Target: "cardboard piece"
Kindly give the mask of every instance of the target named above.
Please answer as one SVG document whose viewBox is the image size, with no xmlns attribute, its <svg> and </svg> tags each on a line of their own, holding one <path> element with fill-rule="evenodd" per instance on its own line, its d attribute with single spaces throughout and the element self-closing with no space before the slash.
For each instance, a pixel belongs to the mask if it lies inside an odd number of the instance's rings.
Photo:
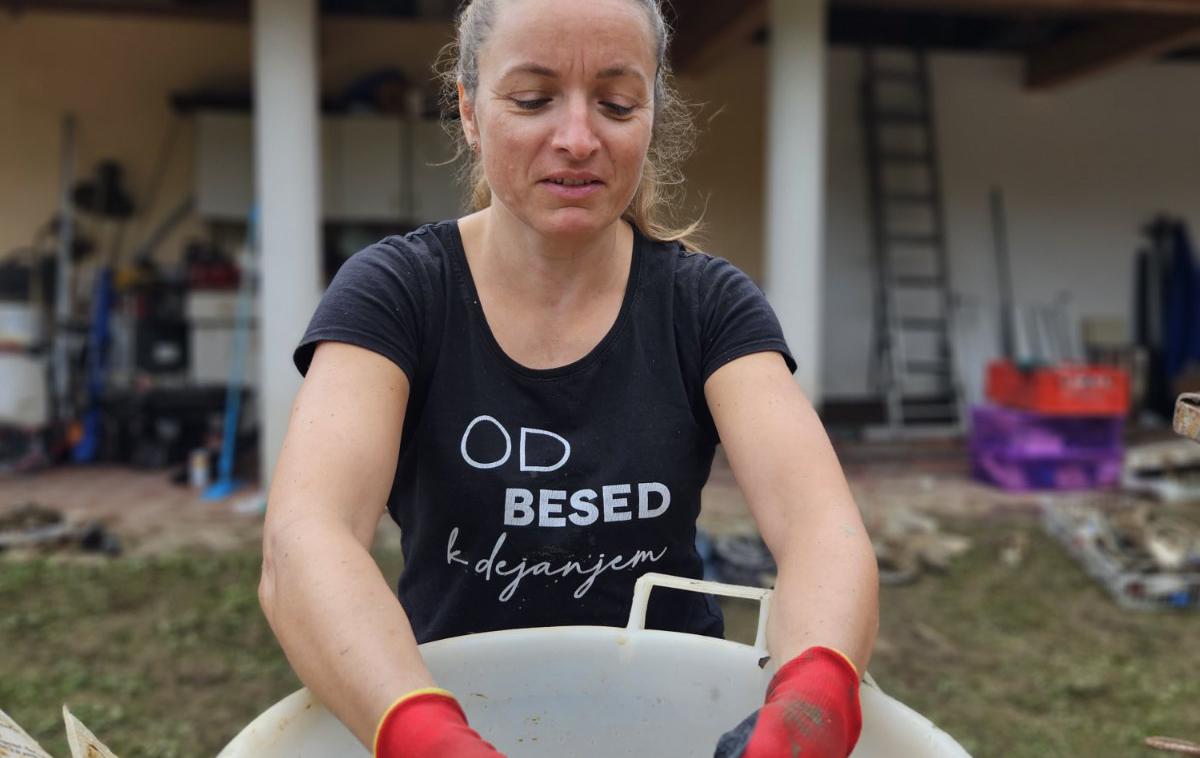
<svg viewBox="0 0 1200 758">
<path fill-rule="evenodd" d="M 51 758 L 32 737 L 31 737 L 2 710 L 0 710 L 0 758 Z"/>
<path fill-rule="evenodd" d="M 94 736 L 86 726 L 72 715 L 64 703 L 63 710 L 63 716 L 66 727 L 67 736 L 72 758 L 117 758 L 109 749 Z"/>
<path fill-rule="evenodd" d="M 53 758 L 39 744 L 2 710 L 0 710 L 0 758 Z M 63 715 L 71 758 L 118 758 L 89 731 L 64 705 Z"/>
</svg>

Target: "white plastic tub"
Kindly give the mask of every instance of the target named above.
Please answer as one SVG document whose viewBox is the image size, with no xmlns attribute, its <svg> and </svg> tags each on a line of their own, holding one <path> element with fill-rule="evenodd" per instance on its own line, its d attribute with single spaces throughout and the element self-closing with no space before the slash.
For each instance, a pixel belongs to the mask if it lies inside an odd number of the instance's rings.
<svg viewBox="0 0 1200 758">
<path fill-rule="evenodd" d="M 439 684 L 457 695 L 473 727 L 510 758 L 692 758 L 712 756 L 718 738 L 761 705 L 767 683 L 778 662 L 759 668 L 765 652 L 765 627 L 771 591 L 647 573 L 637 582 L 628 627 L 552 627 L 494 632 L 437 641 L 420 646 L 424 658 Z M 277 703 L 254 720 L 220 753 L 218 758 L 349 758 L 369 755 L 353 736 L 303 688 Z M 755 646 L 701 636 L 644 629 L 646 603 L 654 585 L 757 599 L 762 603 Z M 881 692 L 868 674 L 861 688 L 863 730 L 853 758 L 970 758 L 952 738 L 916 712 Z"/>
</svg>

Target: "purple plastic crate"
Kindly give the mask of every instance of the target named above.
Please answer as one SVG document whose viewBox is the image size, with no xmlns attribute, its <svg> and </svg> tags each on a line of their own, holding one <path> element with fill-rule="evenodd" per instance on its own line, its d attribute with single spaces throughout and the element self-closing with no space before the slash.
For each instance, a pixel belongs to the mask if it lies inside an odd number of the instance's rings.
<svg viewBox="0 0 1200 758">
<path fill-rule="evenodd" d="M 973 407 L 970 448 L 974 478 L 1011 491 L 1046 490 L 1084 490 L 1110 487 L 1119 483 L 1124 458 L 1123 435 L 1124 418 L 1118 417 L 1074 417 L 1054 416 L 996 406 L 987 405 Z"/>
<path fill-rule="evenodd" d="M 973 474 L 976 479 L 1010 491 L 1051 490 L 1087 490 L 1113 487 L 1119 483 L 1123 465 L 1123 450 L 1070 454 L 1042 458 L 1008 455 L 1002 452 L 974 448 L 971 452 Z"/>
<path fill-rule="evenodd" d="M 972 448 L 1004 453 L 1012 457 L 1046 458 L 1088 452 L 1120 452 L 1123 448 L 1124 417 L 1095 416 L 1083 417 L 1055 416 L 991 405 L 980 405 L 972 408 L 970 443 Z"/>
</svg>

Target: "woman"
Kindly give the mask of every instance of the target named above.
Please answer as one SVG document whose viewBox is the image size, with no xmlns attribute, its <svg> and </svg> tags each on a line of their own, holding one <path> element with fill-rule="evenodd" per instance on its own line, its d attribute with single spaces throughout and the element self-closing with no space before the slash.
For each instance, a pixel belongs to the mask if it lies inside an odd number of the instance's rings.
<svg viewBox="0 0 1200 758">
<path fill-rule="evenodd" d="M 295 357 L 304 378 L 270 491 L 261 590 L 263 609 L 298 675 L 362 742 L 387 758 L 499 755 L 471 729 L 452 695 L 437 688 L 416 647 L 427 640 L 495 629 L 563 624 L 624 624 L 636 576 L 649 571 L 700 576 L 694 538 L 699 498 L 719 438 L 780 571 L 768 644 L 780 667 L 763 708 L 722 740 L 722 756 L 846 756 L 859 734 L 857 675 L 867 664 L 876 628 L 876 569 L 868 537 L 820 422 L 790 376 L 791 360 L 773 312 L 750 279 L 722 260 L 687 251 L 656 217 L 661 183 L 679 131 L 666 65 L 666 29 L 656 0 L 476 0 L 460 15 L 454 77 L 464 139 L 475 160 L 477 213 L 382 241 L 348 260 L 323 299 Z M 650 626 L 721 635 L 720 611 L 701 595 L 665 592 L 651 604 Z M 384 505 L 401 526 L 406 565 L 396 600 L 367 552 Z"/>
</svg>

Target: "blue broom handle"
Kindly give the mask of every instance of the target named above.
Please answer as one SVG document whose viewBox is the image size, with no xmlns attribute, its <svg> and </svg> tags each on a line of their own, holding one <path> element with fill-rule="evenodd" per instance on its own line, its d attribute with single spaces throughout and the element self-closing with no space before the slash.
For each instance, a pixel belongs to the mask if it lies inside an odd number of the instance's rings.
<svg viewBox="0 0 1200 758">
<path fill-rule="evenodd" d="M 219 481 L 232 482 L 237 429 L 240 412 L 241 390 L 247 341 L 252 308 L 253 290 L 253 261 L 257 243 L 259 220 L 259 210 L 256 204 L 250 212 L 247 234 L 247 249 L 244 255 L 236 310 L 233 349 L 233 356 L 227 388 L 226 411 L 222 449 L 219 465 Z"/>
</svg>

